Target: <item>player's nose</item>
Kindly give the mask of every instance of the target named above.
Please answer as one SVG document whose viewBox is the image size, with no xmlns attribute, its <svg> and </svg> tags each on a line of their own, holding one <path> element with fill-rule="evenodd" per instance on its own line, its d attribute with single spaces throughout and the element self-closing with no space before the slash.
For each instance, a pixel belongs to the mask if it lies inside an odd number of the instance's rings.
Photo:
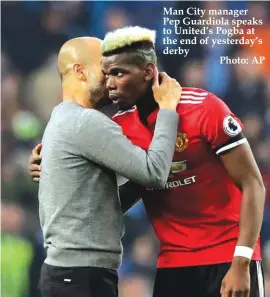
<svg viewBox="0 0 270 297">
<path fill-rule="evenodd" d="M 118 87 L 117 86 L 115 82 L 114 78 L 110 77 L 108 77 L 106 81 L 106 88 L 109 90 L 114 90 Z"/>
</svg>

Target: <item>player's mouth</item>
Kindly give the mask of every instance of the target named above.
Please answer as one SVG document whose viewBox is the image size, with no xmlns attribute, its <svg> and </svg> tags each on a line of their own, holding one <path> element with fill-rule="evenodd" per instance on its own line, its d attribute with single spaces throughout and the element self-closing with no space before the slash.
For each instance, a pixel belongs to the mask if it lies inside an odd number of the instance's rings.
<svg viewBox="0 0 270 297">
<path fill-rule="evenodd" d="M 119 96 L 114 94 L 109 94 L 109 96 L 110 100 L 114 103 L 112 104 L 117 104 L 121 101 L 122 97 Z"/>
</svg>

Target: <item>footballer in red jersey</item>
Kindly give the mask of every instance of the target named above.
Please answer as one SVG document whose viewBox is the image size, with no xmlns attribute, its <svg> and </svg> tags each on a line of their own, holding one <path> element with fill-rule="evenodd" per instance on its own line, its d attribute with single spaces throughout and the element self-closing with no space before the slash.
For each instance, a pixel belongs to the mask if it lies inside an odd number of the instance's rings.
<svg viewBox="0 0 270 297">
<path fill-rule="evenodd" d="M 183 88 L 182 95 L 179 99 L 178 111 L 180 116 L 179 128 L 171 170 L 165 189 L 144 188 L 129 182 L 120 188 L 120 197 L 123 210 L 126 210 L 141 197 L 160 243 L 160 248 L 153 297 L 264 297 L 264 291 L 259 236 L 262 220 L 265 195 L 265 191 L 261 176 L 242 130 L 242 123 L 218 97 L 204 90 L 193 88 Z M 102 49 L 103 57 L 102 70 L 106 78 L 106 85 L 111 99 L 121 110 L 113 118 L 122 128 L 124 134 L 135 144 L 147 151 L 153 135 L 156 117 L 158 110 L 152 94 L 151 81 L 155 74 L 156 56 L 154 48 L 154 38 L 150 30 L 135 28 L 123 28 L 105 36 Z"/>
<path fill-rule="evenodd" d="M 235 147 L 247 142 L 242 132 L 242 124 L 221 100 L 214 95 L 201 89 L 187 88 L 183 87 L 181 99 L 177 108 L 180 118 L 177 140 L 170 174 L 165 189 L 158 189 L 148 188 L 141 194 L 148 214 L 161 245 L 157 266 L 161 268 L 216 264 L 231 261 L 239 232 L 239 218 L 242 193 L 229 176 L 221 161 L 219 156 Z M 153 135 L 158 108 L 147 116 L 147 127 L 141 123 L 137 108 L 134 107 L 126 112 L 120 112 L 111 118 L 121 126 L 125 135 L 135 144 L 147 150 Z M 253 260 L 261 260 L 259 238 L 254 246 Z"/>
<path fill-rule="evenodd" d="M 178 107 L 180 117 L 178 134 L 172 168 L 165 189 L 142 189 L 141 194 L 146 210 L 160 243 L 160 250 L 154 292 L 155 297 L 176 296 L 180 297 L 227 296 L 262 296 L 263 290 L 259 236 L 262 220 L 265 195 L 265 191 L 261 176 L 242 130 L 242 125 L 240 121 L 218 97 L 204 90 L 189 88 L 183 88 Z M 157 64 L 152 40 L 144 31 L 137 28 L 125 28 L 106 35 L 102 47 L 103 55 L 102 70 L 106 78 L 106 84 L 110 98 L 122 109 L 113 118 L 122 128 L 125 135 L 135 144 L 147 150 L 153 135 L 158 110 L 152 94 L 149 79 L 154 76 L 153 65 Z M 128 196 L 120 198 L 123 202 L 132 198 Z M 131 38 L 136 35 L 133 44 Z"/>
</svg>

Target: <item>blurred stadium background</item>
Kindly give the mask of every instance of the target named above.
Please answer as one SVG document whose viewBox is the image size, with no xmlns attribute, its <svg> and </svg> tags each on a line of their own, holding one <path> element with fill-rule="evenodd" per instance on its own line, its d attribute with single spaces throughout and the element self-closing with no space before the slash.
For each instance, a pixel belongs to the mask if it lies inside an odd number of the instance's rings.
<svg viewBox="0 0 270 297">
<path fill-rule="evenodd" d="M 261 235 L 264 257 L 265 276 L 267 291 L 266 297 L 270 297 L 270 199 L 269 195 L 270 181 L 270 9 L 270 2 L 138 2 L 93 2 L 74 1 L 68 2 L 44 1 L 14 2 L 1 2 L 2 16 L 2 48 L 1 52 L 2 70 L 2 117 L 1 121 L 2 157 L 1 171 L 2 195 L 2 209 L 1 262 L 2 282 L 1 297 L 38 297 L 36 289 L 39 276 L 40 266 L 44 258 L 38 215 L 37 185 L 31 182 L 27 169 L 29 156 L 34 145 L 40 142 L 43 131 L 52 110 L 61 100 L 60 82 L 56 67 L 57 52 L 65 41 L 73 37 L 90 35 L 102 38 L 107 31 L 126 25 L 139 25 L 158 30 L 157 50 L 160 54 L 162 47 L 162 6 L 168 6 L 181 9 L 191 6 L 216 9 L 249 9 L 249 15 L 263 19 L 264 25 L 256 28 L 256 33 L 264 42 L 263 46 L 239 47 L 225 45 L 212 48 L 197 45 L 192 47 L 188 57 L 159 55 L 160 67 L 179 80 L 182 86 L 202 87 L 219 95 L 242 120 L 245 126 L 245 133 L 249 140 L 264 178 L 268 193 L 265 209 L 264 222 Z M 143 205 L 139 203 L 125 216 L 126 234 L 123 240 L 124 246 L 124 254 L 123 263 L 120 269 L 120 297 L 151 297 L 158 247 L 158 243 L 146 217 Z M 222 54 L 232 57 L 255 55 L 269 57 L 262 67 L 251 65 L 219 65 L 219 58 Z"/>
</svg>

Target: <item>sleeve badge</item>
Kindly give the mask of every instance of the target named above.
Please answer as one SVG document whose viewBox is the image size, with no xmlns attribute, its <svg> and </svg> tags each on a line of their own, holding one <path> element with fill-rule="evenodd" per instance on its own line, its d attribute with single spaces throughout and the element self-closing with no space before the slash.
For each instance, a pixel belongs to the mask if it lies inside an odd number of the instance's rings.
<svg viewBox="0 0 270 297">
<path fill-rule="evenodd" d="M 230 115 L 228 115 L 224 118 L 223 123 L 223 127 L 224 131 L 228 136 L 233 137 L 239 134 L 242 130 L 242 128 L 236 119 L 235 119 Z"/>
</svg>

